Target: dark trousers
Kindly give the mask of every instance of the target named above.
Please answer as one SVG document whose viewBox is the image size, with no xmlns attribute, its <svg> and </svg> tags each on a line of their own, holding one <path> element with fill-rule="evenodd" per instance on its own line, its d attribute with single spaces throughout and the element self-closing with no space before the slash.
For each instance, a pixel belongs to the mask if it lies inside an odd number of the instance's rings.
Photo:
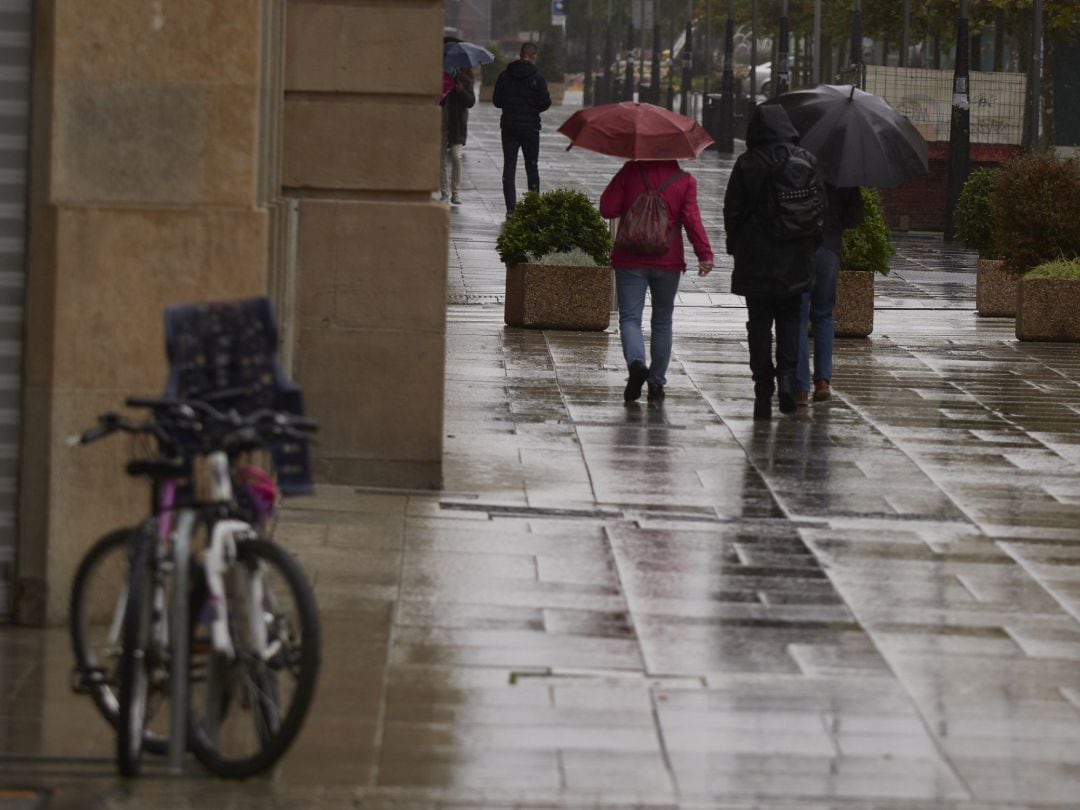
<svg viewBox="0 0 1080 810">
<path fill-rule="evenodd" d="M 773 380 L 778 380 L 789 391 L 793 391 L 799 346 L 798 334 L 801 310 L 801 294 L 784 298 L 746 296 L 749 318 L 747 324 L 751 370 L 757 396 L 771 396 L 775 389 Z M 775 366 L 772 357 L 772 340 L 774 322 L 776 335 Z"/>
<path fill-rule="evenodd" d="M 539 180 L 538 163 L 540 139 L 540 132 L 519 132 L 502 130 L 502 144 L 504 160 L 503 179 L 503 189 L 507 213 L 513 212 L 516 202 L 516 178 L 518 149 L 523 155 L 529 191 L 539 191 Z"/>
</svg>

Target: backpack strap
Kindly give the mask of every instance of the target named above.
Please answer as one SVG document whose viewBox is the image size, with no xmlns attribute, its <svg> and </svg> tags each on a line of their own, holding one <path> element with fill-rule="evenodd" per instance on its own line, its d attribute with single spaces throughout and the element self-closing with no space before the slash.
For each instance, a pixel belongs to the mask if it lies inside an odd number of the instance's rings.
<svg viewBox="0 0 1080 810">
<path fill-rule="evenodd" d="M 647 178 L 647 174 L 639 161 L 635 161 L 635 164 L 638 168 L 641 175 L 644 186 L 647 193 L 652 190 L 650 186 Z"/>
<path fill-rule="evenodd" d="M 685 173 L 682 169 L 677 169 L 657 190 L 658 192 L 661 191 L 670 185 Z"/>
</svg>

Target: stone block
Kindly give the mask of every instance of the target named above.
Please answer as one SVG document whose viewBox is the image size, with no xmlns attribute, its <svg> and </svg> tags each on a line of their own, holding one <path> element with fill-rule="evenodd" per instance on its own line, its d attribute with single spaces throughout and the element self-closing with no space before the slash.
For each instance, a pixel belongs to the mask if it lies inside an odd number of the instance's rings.
<svg viewBox="0 0 1080 810">
<path fill-rule="evenodd" d="M 257 0 L 238 0 L 227 7 L 213 0 L 195 0 L 182 4 L 133 4 L 128 0 L 105 0 L 93 3 L 54 3 L 43 14 L 43 23 L 52 20 L 54 64 L 50 64 L 51 160 L 48 200 L 55 203 L 190 204 L 251 205 L 254 201 L 257 169 L 260 60 L 260 4 Z"/>
<path fill-rule="evenodd" d="M 160 394 L 166 379 L 163 315 L 166 304 L 263 294 L 266 286 L 265 258 L 267 239 L 265 212 L 256 209 L 60 207 L 36 206 L 34 217 L 33 245 L 50 244 L 49 250 L 32 251 L 27 298 L 28 322 L 18 551 L 21 593 L 32 594 L 20 608 L 20 621 L 62 621 L 72 574 L 85 547 L 106 530 L 146 515 L 146 491 L 127 479 L 122 469 L 131 445 L 120 438 L 72 451 L 63 439 L 92 425 L 98 413 L 120 408 L 127 394 Z M 43 593 L 44 613 L 32 604 Z"/>
<path fill-rule="evenodd" d="M 296 378 L 303 388 L 307 410 L 320 424 L 319 443 L 313 448 L 317 476 L 328 483 L 389 485 L 428 488 L 441 485 L 445 335 L 439 332 L 412 330 L 404 323 L 400 329 L 349 329 L 310 323 L 300 328 Z"/>
<path fill-rule="evenodd" d="M 506 324 L 515 327 L 593 331 L 602 331 L 609 326 L 612 289 L 611 267 L 572 267 L 523 263 L 507 268 L 504 319 Z"/>
<path fill-rule="evenodd" d="M 303 188 L 427 192 L 437 189 L 439 169 L 440 109 L 433 103 L 412 103 L 369 98 L 332 100 L 292 98 L 286 100 L 284 117 L 283 184 L 288 188 Z"/>
<path fill-rule="evenodd" d="M 441 3 L 365 4 L 338 2 L 298 2 L 294 0 L 287 6 L 285 91 L 423 95 L 432 99 L 438 95 L 441 61 L 438 49 L 431 46 L 442 37 L 443 15 Z"/>
<path fill-rule="evenodd" d="M 51 26 L 55 47 L 54 75 L 57 80 L 80 79 L 100 83 L 135 81 L 145 83 L 185 83 L 193 85 L 258 85 L 260 66 L 262 0 L 185 0 L 181 3 L 96 0 L 91 4 L 72 0 L 60 0 L 49 3 L 40 3 L 41 27 Z"/>
<path fill-rule="evenodd" d="M 840 337 L 867 337 L 872 333 L 874 320 L 874 273 L 862 271 L 842 271 L 838 275 L 836 304 L 834 312 L 835 322 L 835 336 Z"/>
<path fill-rule="evenodd" d="M 446 207 L 435 203 L 394 203 L 336 200 L 305 200 L 300 205 L 298 312 L 301 323 L 309 327 L 325 321 L 344 328 L 403 329 L 443 332 L 445 327 L 447 249 L 449 238 L 449 219 Z"/>
<path fill-rule="evenodd" d="M 978 315 L 985 317 L 1015 317 L 1017 310 L 1017 303 L 1019 276 L 1016 272 L 1009 270 L 1003 260 L 986 259 L 980 258 L 977 262 L 976 289 L 976 307 Z"/>
<path fill-rule="evenodd" d="M 58 624 L 66 619 L 71 582 L 79 562 L 88 547 L 105 532 L 145 517 L 149 501 L 149 490 L 143 483 L 126 477 L 123 466 L 130 457 L 131 443 L 118 436 L 84 447 L 68 448 L 65 438 L 91 427 L 100 413 L 121 408 L 125 394 L 159 394 L 159 387 L 117 391 L 56 390 L 27 388 L 25 395 L 24 485 L 20 488 L 20 515 L 25 517 L 20 529 L 18 576 L 21 582 L 34 581 L 44 585 L 44 615 L 32 615 L 33 606 L 18 605 L 20 622 Z"/>
<path fill-rule="evenodd" d="M 159 390 L 164 385 L 167 366 L 164 349 L 163 313 L 166 305 L 266 294 L 267 215 L 258 209 L 169 208 L 143 209 L 61 207 L 56 213 L 56 266 L 39 270 L 55 277 L 55 321 L 62 332 L 57 335 L 52 357 L 52 386 L 68 390 L 111 390 L 118 399 L 132 390 Z"/>
<path fill-rule="evenodd" d="M 1080 280 L 1036 278 L 1021 278 L 1018 287 L 1015 330 L 1018 339 L 1028 341 L 1067 342 L 1080 342 Z"/>
</svg>

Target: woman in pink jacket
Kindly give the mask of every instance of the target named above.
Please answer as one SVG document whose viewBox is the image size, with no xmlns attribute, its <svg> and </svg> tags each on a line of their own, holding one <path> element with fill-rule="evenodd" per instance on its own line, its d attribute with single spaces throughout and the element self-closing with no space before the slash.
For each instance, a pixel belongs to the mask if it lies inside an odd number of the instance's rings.
<svg viewBox="0 0 1080 810">
<path fill-rule="evenodd" d="M 657 255 L 634 254 L 616 247 L 611 254 L 611 263 L 615 270 L 620 317 L 620 332 L 623 350 L 629 373 L 623 399 L 628 403 L 639 399 L 643 385 L 648 381 L 648 401 L 663 401 L 666 372 L 671 358 L 673 309 L 681 274 L 686 271 L 682 233 L 684 227 L 697 257 L 699 277 L 707 275 L 713 268 L 713 253 L 702 223 L 697 200 L 697 184 L 695 178 L 683 171 L 676 160 L 654 161 L 628 161 L 617 173 L 600 198 L 600 212 L 606 219 L 621 218 L 645 190 L 646 178 L 650 189 L 658 190 L 668 210 L 669 218 L 668 247 L 667 252 Z M 650 350 L 651 365 L 647 365 L 642 327 L 642 316 L 647 289 L 651 295 L 652 308 Z"/>
</svg>

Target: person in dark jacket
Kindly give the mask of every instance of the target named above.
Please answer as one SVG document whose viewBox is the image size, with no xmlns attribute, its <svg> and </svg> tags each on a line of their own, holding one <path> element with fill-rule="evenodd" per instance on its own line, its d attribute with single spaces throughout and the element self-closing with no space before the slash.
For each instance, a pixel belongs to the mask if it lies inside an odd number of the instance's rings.
<svg viewBox="0 0 1080 810">
<path fill-rule="evenodd" d="M 535 43 L 524 43 L 520 51 L 520 59 L 513 62 L 498 76 L 493 93 L 493 105 L 502 110 L 501 121 L 502 144 L 504 157 L 503 187 L 507 216 L 511 214 L 516 205 L 516 188 L 515 183 L 518 149 L 523 153 L 529 191 L 539 191 L 538 159 L 541 124 L 540 114 L 551 107 L 551 100 L 546 81 L 535 65 L 539 52 Z"/>
<path fill-rule="evenodd" d="M 762 105 L 755 109 L 747 128 L 747 151 L 736 160 L 725 194 L 724 213 L 727 253 L 735 257 L 731 291 L 746 298 L 748 313 L 748 334 L 750 365 L 755 386 L 754 418 L 770 419 L 772 395 L 779 388 L 780 411 L 787 413 L 796 411 L 795 376 L 798 352 L 798 328 L 802 295 L 811 285 L 813 258 L 820 238 L 778 239 L 769 228 L 765 211 L 771 166 L 786 159 L 793 150 L 812 166 L 817 166 L 814 157 L 797 146 L 799 137 L 785 110 L 780 105 Z M 772 335 L 774 322 L 776 334 L 775 366 L 772 357 Z"/>
<path fill-rule="evenodd" d="M 825 215 L 823 241 L 815 253 L 812 290 L 803 293 L 799 334 L 799 353 L 796 375 L 798 405 L 808 404 L 810 381 L 808 325 L 812 322 L 814 333 L 814 402 L 831 399 L 832 358 L 835 326 L 833 314 L 842 252 L 842 234 L 844 229 L 856 227 L 864 217 L 864 204 L 859 188 L 838 188 L 825 183 L 828 207 Z"/>
<path fill-rule="evenodd" d="M 471 70 L 465 68 L 457 70 L 450 76 L 453 82 L 452 88 L 442 100 L 442 150 L 440 179 L 441 201 L 447 201 L 449 190 L 449 201 L 455 205 L 460 204 L 460 186 L 462 167 L 462 157 L 467 138 L 468 110 L 475 105 L 474 77 Z"/>
</svg>

